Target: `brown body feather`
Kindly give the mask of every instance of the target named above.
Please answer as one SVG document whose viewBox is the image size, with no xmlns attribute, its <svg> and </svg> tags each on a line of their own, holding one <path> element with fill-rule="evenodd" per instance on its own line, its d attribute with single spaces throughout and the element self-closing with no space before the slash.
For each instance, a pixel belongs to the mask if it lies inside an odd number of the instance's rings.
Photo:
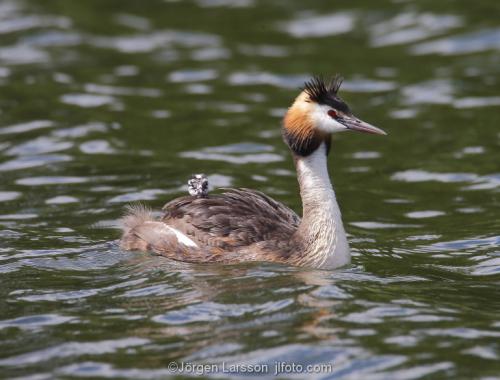
<svg viewBox="0 0 500 380">
<path fill-rule="evenodd" d="M 173 259 L 190 262 L 217 262 L 234 263 L 244 261 L 264 261 L 291 262 L 300 260 L 299 254 L 303 248 L 296 235 L 301 220 L 292 210 L 260 192 L 247 189 L 225 189 L 225 193 L 201 197 L 188 196 L 175 199 L 163 207 L 164 214 L 159 221 L 147 216 L 143 209 L 133 209 L 127 218 L 129 226 L 121 240 L 121 247 L 128 250 L 152 251 Z M 194 242 L 197 247 L 180 243 L 175 234 L 164 227 L 166 226 L 176 229 Z"/>
</svg>

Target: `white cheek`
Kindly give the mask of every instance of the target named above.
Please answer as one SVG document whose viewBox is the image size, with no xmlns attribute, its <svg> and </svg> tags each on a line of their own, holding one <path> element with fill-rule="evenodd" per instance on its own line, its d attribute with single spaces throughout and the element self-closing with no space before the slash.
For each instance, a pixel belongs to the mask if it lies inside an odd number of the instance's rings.
<svg viewBox="0 0 500 380">
<path fill-rule="evenodd" d="M 328 106 L 315 104 L 312 111 L 311 115 L 315 125 L 319 129 L 324 132 L 329 133 L 333 133 L 347 130 L 347 128 L 329 116 L 328 112 L 331 108 Z"/>
</svg>

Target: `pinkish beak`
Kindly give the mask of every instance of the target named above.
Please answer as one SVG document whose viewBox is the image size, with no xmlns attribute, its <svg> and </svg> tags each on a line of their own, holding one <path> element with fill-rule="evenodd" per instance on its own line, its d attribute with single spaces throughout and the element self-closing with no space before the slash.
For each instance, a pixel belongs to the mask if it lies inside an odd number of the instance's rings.
<svg viewBox="0 0 500 380">
<path fill-rule="evenodd" d="M 361 120 L 356 118 L 356 117 L 352 115 L 350 116 L 346 116 L 342 117 L 342 119 L 338 121 L 342 124 L 348 129 L 361 132 L 373 134 L 383 135 L 387 135 L 387 133 L 381 129 L 374 126 Z"/>
</svg>

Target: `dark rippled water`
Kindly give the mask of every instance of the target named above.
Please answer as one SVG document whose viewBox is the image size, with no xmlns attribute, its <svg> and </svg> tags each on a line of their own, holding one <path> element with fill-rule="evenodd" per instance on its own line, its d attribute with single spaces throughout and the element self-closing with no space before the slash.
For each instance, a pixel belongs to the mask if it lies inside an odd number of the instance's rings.
<svg viewBox="0 0 500 380">
<path fill-rule="evenodd" d="M 331 365 L 318 373 L 295 374 L 296 378 L 381 379 L 500 379 L 500 358 L 500 149 L 500 8 L 497 1 L 365 1 L 357 2 L 232 0 L 160 1 L 33 1 L 2 0 L 0 10 L 0 377 L 9 379 L 98 378 L 158 379 L 173 376 L 168 364 L 269 365 L 269 372 L 259 374 L 273 378 L 275 361 L 303 365 Z M 183 264 L 146 254 L 123 252 L 117 246 L 118 220 L 127 202 L 142 201 L 158 209 L 168 200 L 186 192 L 186 179 L 194 172 L 207 172 L 212 185 L 255 187 L 301 211 L 291 157 L 279 136 L 280 117 L 310 73 L 337 73 L 346 77 L 343 95 L 359 116 L 391 133 L 385 138 L 348 134 L 334 137 L 330 171 L 333 176 L 354 255 L 352 266 L 329 273 L 268 264 L 213 266 Z M 204 375 L 229 378 L 237 375 L 213 371 Z"/>
</svg>

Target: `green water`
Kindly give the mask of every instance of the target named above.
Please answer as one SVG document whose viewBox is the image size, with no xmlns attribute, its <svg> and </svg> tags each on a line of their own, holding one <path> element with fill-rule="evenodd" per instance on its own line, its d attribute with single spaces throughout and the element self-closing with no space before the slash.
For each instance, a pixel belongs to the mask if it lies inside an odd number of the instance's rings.
<svg viewBox="0 0 500 380">
<path fill-rule="evenodd" d="M 86 378 L 153 379 L 194 377 L 196 371 L 175 372 L 169 365 L 206 364 L 217 366 L 203 375 L 214 378 L 257 377 L 274 378 L 275 364 L 324 365 L 317 373 L 283 373 L 279 378 L 392 379 L 499 379 L 500 373 L 500 163 L 500 22 L 498 1 L 298 1 L 231 0 L 161 1 L 10 1 L 0 1 L 0 378 L 33 380 Z M 353 253 L 353 265 L 330 273 L 270 264 L 207 266 L 178 263 L 147 254 L 124 252 L 117 247 L 118 221 L 127 202 L 141 201 L 158 210 L 167 200 L 186 193 L 186 181 L 192 173 L 206 172 L 213 187 L 229 186 L 257 188 L 301 212 L 293 164 L 279 134 L 280 117 L 309 75 L 338 73 L 346 78 L 341 94 L 359 117 L 390 132 L 387 137 L 346 133 L 334 137 L 330 168 Z M 261 366 L 262 372 L 250 374 L 223 372 L 223 365 Z"/>
</svg>

